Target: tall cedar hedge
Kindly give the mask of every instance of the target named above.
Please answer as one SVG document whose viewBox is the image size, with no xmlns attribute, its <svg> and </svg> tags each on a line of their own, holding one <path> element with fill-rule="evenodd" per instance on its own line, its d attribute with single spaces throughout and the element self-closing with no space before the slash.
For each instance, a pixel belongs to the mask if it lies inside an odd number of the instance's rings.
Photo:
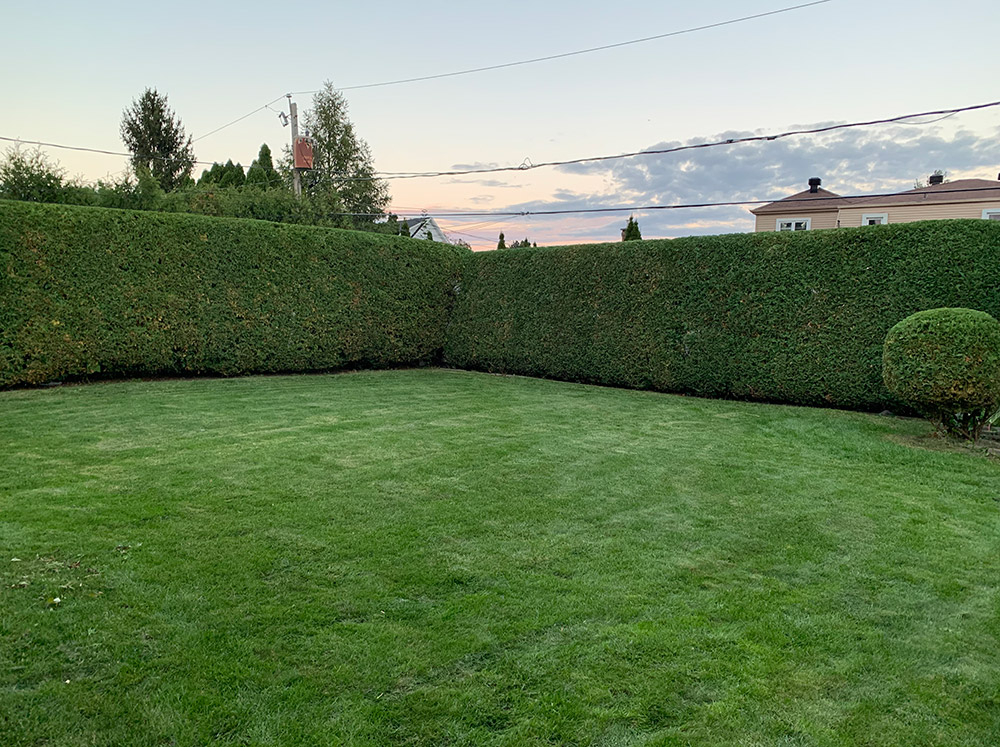
<svg viewBox="0 0 1000 747">
<path fill-rule="evenodd" d="M 916 310 L 962 305 L 1000 316 L 1000 224 L 984 221 L 950 221 L 814 232 L 749 234 L 552 248 L 524 248 L 473 255 L 451 246 L 380 235 L 260 222 L 0 201 L 0 387 L 81 377 L 201 373 L 234 374 L 396 365 L 435 360 L 443 345 L 446 363 L 461 367 L 694 394 L 866 409 L 897 405 L 882 384 L 882 344 L 890 327 Z"/>
<path fill-rule="evenodd" d="M 111 376 L 204 373 L 232 374 L 333 369 L 345 366 L 385 366 L 433 360 L 440 354 L 454 290 L 467 249 L 397 237 L 243 220 L 0 201 L 0 386 L 15 386 L 94 375 Z"/>
<path fill-rule="evenodd" d="M 920 309 L 961 305 L 1000 315 L 1000 223 L 964 220 L 794 233 L 761 233 L 551 248 L 524 248 L 469 256 L 445 345 L 445 362 L 457 367 L 702 395 L 875 410 L 896 405 L 882 381 L 883 342 L 890 327 Z"/>
</svg>

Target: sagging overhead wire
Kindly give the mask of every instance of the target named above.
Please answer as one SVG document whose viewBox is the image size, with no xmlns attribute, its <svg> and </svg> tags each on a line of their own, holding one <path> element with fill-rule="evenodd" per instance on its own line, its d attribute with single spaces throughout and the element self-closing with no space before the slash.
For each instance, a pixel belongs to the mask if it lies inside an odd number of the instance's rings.
<svg viewBox="0 0 1000 747">
<path fill-rule="evenodd" d="M 846 123 L 813 128 L 799 129 L 764 135 L 757 135 L 657 149 L 646 150 L 612 155 L 597 156 L 557 161 L 531 163 L 527 159 L 518 166 L 427 172 L 376 172 L 375 176 L 364 179 L 383 178 L 388 179 L 431 178 L 445 176 L 456 176 L 532 170 L 545 167 L 564 166 L 615 160 L 642 156 L 661 155 L 694 150 L 752 142 L 771 141 L 798 135 L 817 134 L 852 128 L 898 123 L 917 117 L 944 115 L 951 116 L 958 113 L 1000 106 L 1000 100 L 981 104 L 957 108 L 936 110 L 867 121 Z M 918 124 L 930 124 L 933 122 L 917 123 Z"/>
<path fill-rule="evenodd" d="M 79 146 L 73 146 L 42 141 L 26 140 L 22 138 L 16 138 L 4 136 L 0 136 L 0 141 L 12 142 L 18 144 L 31 145 L 41 147 L 46 147 L 116 156 L 131 158 L 132 154 L 128 152 L 122 152 Z M 215 162 L 204 161 L 200 160 L 195 160 L 191 162 L 200 165 L 214 165 Z M 151 160 L 172 160 L 164 157 L 151 156 Z"/>
<path fill-rule="evenodd" d="M 453 77 L 531 64 L 575 56 L 647 42 L 722 27 L 827 3 L 834 0 L 815 0 L 815 1 L 719 22 L 616 43 L 535 58 L 438 74 L 342 87 L 336 90 L 343 91 L 367 89 Z M 242 121 L 288 95 L 304 95 L 316 93 L 321 89 L 295 91 L 285 94 L 258 108 L 193 140 L 196 142 Z"/>
<path fill-rule="evenodd" d="M 286 97 L 282 95 L 244 115 L 232 121 L 195 138 L 191 142 L 197 142 L 205 138 L 231 126 L 265 109 L 269 109 L 271 105 Z"/>
<path fill-rule="evenodd" d="M 749 199 L 712 202 L 688 203 L 665 205 L 637 205 L 589 208 L 484 212 L 471 211 L 467 212 L 432 212 L 434 219 L 469 217 L 496 218 L 582 214 L 620 213 L 633 212 L 741 206 L 770 204 L 777 201 L 773 199 Z M 897 196 L 899 192 L 826 197 L 786 198 L 779 200 L 783 204 L 790 204 L 798 202 L 806 202 L 813 204 L 829 201 L 856 201 Z M 987 192 L 993 193 L 997 192 L 997 187 L 972 187 L 947 190 L 948 194 Z M 329 217 L 379 217 L 384 214 L 368 213 L 331 213 Z M 422 216 L 394 213 L 399 219 L 407 219 Z"/>
<path fill-rule="evenodd" d="M 726 26 L 789 12 L 826 3 L 833 0 L 815 0 L 815 1 L 733 19 L 631 40 L 562 53 L 523 60 L 438 74 L 337 88 L 340 91 L 359 90 L 453 77 L 537 63 L 570 57 L 663 39 Z M 317 93 L 317 90 L 291 92 L 296 95 Z"/>
<path fill-rule="evenodd" d="M 1000 106 L 1000 100 L 981 104 L 907 114 L 872 120 L 798 129 L 763 135 L 754 135 L 700 143 L 610 155 L 586 157 L 566 160 L 533 163 L 526 158 L 517 166 L 423 172 L 375 172 L 373 176 L 355 177 L 347 175 L 334 175 L 342 181 L 362 181 L 431 178 L 533 170 L 541 168 L 601 162 L 646 156 L 660 155 L 753 142 L 772 141 L 794 136 L 818 134 L 847 129 L 897 123 L 920 117 L 948 115 Z M 127 157 L 131 157 L 130 153 L 113 151 L 0 136 L 2 141 Z M 214 162 L 193 161 L 197 164 L 213 166 Z"/>
<path fill-rule="evenodd" d="M 1000 100 L 981 104 L 901 115 L 887 118 L 792 130 L 772 134 L 756 135 L 657 149 L 646 150 L 610 155 L 596 156 L 565 160 L 534 163 L 526 157 L 519 165 L 514 166 L 420 172 L 379 171 L 368 177 L 338 176 L 348 181 L 394 180 L 472 175 L 508 172 L 522 172 L 548 167 L 567 166 L 673 153 L 753 142 L 772 141 L 794 136 L 824 133 L 853 128 L 892 124 L 928 125 L 954 116 L 960 113 L 1000 106 Z M 930 121 L 909 123 L 905 120 L 929 116 L 938 117 Z"/>
</svg>

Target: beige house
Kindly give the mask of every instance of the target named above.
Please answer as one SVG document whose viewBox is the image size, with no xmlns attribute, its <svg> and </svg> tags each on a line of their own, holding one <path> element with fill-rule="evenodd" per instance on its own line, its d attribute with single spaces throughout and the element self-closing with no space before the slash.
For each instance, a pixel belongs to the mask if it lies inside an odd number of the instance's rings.
<svg viewBox="0 0 1000 747">
<path fill-rule="evenodd" d="M 954 218 L 968 218 L 1000 220 L 1000 182 L 980 179 L 966 179 L 945 183 L 941 174 L 930 177 L 929 186 L 898 193 L 873 197 L 843 197 L 822 188 L 820 178 L 809 179 L 809 189 L 778 201 L 761 206 L 750 211 L 756 218 L 755 232 L 775 231 L 813 230 Z"/>
</svg>

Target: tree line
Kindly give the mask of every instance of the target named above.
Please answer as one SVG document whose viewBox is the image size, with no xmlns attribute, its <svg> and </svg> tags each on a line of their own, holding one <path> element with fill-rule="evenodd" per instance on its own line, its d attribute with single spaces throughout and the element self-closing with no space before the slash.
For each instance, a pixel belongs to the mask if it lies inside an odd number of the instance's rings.
<svg viewBox="0 0 1000 747">
<path fill-rule="evenodd" d="M 405 233 L 408 228 L 387 212 L 390 196 L 387 181 L 377 178 L 369 145 L 353 130 L 344 96 L 326 81 L 301 119 L 314 142 L 314 169 L 302 172 L 302 196 L 297 200 L 292 191 L 292 153 L 287 145 L 275 161 L 270 148 L 265 142 L 246 171 L 239 161 L 216 162 L 196 179 L 193 140 L 185 131 L 181 120 L 170 107 L 167 96 L 150 87 L 123 112 L 119 134 L 130 154 L 129 167 L 122 173 L 91 185 L 67 176 L 64 168 L 41 150 L 12 146 L 0 162 L 0 198 L 41 202 L 192 213 L 223 217 L 235 217 L 376 231 L 382 233 Z"/>
<path fill-rule="evenodd" d="M 630 216 L 626 227 L 621 230 L 621 241 L 637 241 L 642 239 L 638 223 L 634 216 Z M 529 239 L 517 240 L 508 245 L 504 233 L 500 231 L 496 249 L 501 250 L 510 248 L 533 247 L 537 247 L 537 243 L 529 241 Z"/>
</svg>

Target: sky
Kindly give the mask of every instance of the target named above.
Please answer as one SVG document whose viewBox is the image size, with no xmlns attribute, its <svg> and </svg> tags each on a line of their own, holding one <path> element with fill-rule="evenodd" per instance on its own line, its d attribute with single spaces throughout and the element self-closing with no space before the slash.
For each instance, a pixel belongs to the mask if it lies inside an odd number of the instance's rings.
<svg viewBox="0 0 1000 747">
<path fill-rule="evenodd" d="M 536 63 L 411 83 L 358 88 L 366 85 L 521 61 L 677 32 L 796 6 L 804 0 L 717 0 L 713 3 L 670 0 L 465 2 L 428 0 L 418 5 L 401 2 L 220 2 L 179 0 L 169 4 L 94 2 L 17 3 L 0 8 L 0 94 L 0 136 L 123 152 L 119 131 L 122 113 L 148 86 L 164 94 L 194 142 L 199 161 L 238 161 L 247 167 L 264 141 L 276 152 L 290 139 L 277 116 L 291 91 L 302 113 L 325 80 L 344 91 L 356 132 L 367 141 L 379 172 L 416 172 L 511 166 L 617 154 L 1000 101 L 995 50 L 1000 4 L 992 0 L 836 0 L 732 24 Z M 927 117 L 896 124 L 654 156 L 472 176 L 389 181 L 393 208 L 399 215 L 546 211 L 776 199 L 804 189 L 813 175 L 839 195 L 904 190 L 939 168 L 951 177 L 996 179 L 1000 170 L 1000 106 L 943 118 Z M 437 219 L 447 234 L 480 249 L 495 248 L 498 233 L 544 245 L 617 241 L 629 212 L 548 216 L 468 216 Z M 635 211 L 644 238 L 753 231 L 753 220 L 745 206 Z M 44 148 L 70 175 L 89 182 L 123 175 L 127 158 Z M 202 136 L 252 111 L 239 123 Z"/>
</svg>

